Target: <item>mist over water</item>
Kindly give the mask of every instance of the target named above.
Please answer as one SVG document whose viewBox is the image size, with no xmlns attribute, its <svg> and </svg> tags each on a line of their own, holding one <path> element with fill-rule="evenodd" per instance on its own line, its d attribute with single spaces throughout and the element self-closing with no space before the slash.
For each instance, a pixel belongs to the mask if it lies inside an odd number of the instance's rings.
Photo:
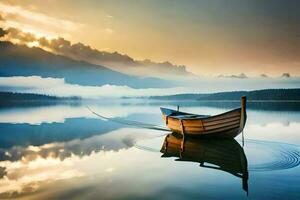
<svg viewBox="0 0 300 200">
<path fill-rule="evenodd" d="M 1 91 L 42 94 L 57 96 L 61 97 L 70 96 L 79 96 L 83 98 L 109 98 L 132 97 L 142 97 L 157 96 L 190 93 L 209 93 L 229 91 L 240 91 L 255 90 L 273 88 L 298 88 L 300 84 L 300 78 L 290 78 L 286 79 L 278 78 L 251 78 L 247 79 L 229 78 L 212 78 L 202 77 L 188 81 L 187 80 L 179 82 L 179 86 L 173 86 L 157 88 L 152 88 L 145 85 L 139 85 L 139 88 L 133 88 L 126 85 L 117 85 L 107 84 L 96 86 L 88 86 L 84 85 L 67 83 L 64 78 L 53 78 L 51 77 L 45 78 L 38 76 L 15 76 L 11 77 L 0 77 L 0 87 Z"/>
</svg>

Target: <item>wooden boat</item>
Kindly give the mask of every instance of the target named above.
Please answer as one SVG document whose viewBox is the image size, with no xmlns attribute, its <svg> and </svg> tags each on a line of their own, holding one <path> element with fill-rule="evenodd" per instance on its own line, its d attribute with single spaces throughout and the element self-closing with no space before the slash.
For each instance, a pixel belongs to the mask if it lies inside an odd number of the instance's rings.
<svg viewBox="0 0 300 200">
<path fill-rule="evenodd" d="M 212 116 L 193 114 L 169 109 L 165 108 L 160 108 L 167 127 L 171 129 L 173 132 L 180 133 L 183 135 L 196 135 L 207 136 L 228 137 L 233 138 L 237 136 L 238 134 L 242 132 L 246 122 L 246 98 L 244 95 L 241 99 L 241 107 L 221 114 Z"/>
<path fill-rule="evenodd" d="M 229 173 L 237 177 L 242 178 L 242 188 L 248 193 L 248 166 L 246 157 L 243 149 L 240 145 L 235 139 L 231 138 L 226 138 L 217 140 L 213 139 L 202 139 L 200 140 L 196 138 L 186 138 L 184 144 L 184 151 L 181 150 L 181 145 L 183 140 L 183 136 L 172 134 L 168 134 L 165 139 L 161 149 L 162 157 L 178 157 L 175 161 L 179 161 L 196 162 L 200 163 L 200 167 L 209 168 L 224 171 Z"/>
</svg>

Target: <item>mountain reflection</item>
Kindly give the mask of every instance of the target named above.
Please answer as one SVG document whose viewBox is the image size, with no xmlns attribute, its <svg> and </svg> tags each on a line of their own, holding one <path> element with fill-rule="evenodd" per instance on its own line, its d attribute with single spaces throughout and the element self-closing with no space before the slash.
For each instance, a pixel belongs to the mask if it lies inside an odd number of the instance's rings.
<svg viewBox="0 0 300 200">
<path fill-rule="evenodd" d="M 70 141 L 76 139 L 83 139 L 91 137 L 97 135 L 104 134 L 118 129 L 124 126 L 111 122 L 97 119 L 79 118 L 68 118 L 62 123 L 43 123 L 39 125 L 33 125 L 25 123 L 19 124 L 4 123 L 0 123 L 1 136 L 0 147 L 5 149 L 10 148 L 14 146 L 27 146 L 31 145 L 36 146 L 40 146 L 46 144 L 58 142 L 65 142 Z M 18 137 L 18 140 L 14 139 Z"/>
<path fill-rule="evenodd" d="M 173 133 L 166 136 L 161 149 L 162 157 L 177 157 L 176 161 L 181 161 L 196 162 L 200 163 L 200 167 L 210 168 L 227 172 L 237 177 L 242 178 L 242 187 L 248 194 L 248 166 L 246 157 L 243 149 L 237 141 L 233 139 L 217 139 L 219 140 L 211 139 L 205 139 L 189 138 L 185 139 L 183 151 L 181 151 L 182 137 Z"/>
<path fill-rule="evenodd" d="M 78 156 L 79 158 L 90 155 L 94 152 L 105 151 L 117 151 L 121 149 L 126 149 L 132 147 L 137 139 L 142 138 L 146 138 L 152 135 L 151 134 L 140 131 L 137 133 L 130 131 L 131 129 L 125 128 L 103 134 L 95 135 L 84 139 L 76 138 L 72 140 L 64 142 L 56 142 L 48 143 L 38 146 L 31 144 L 27 146 L 14 146 L 10 148 L 0 148 L 0 167 L 1 165 L 1 161 L 17 161 L 22 160 L 27 162 L 41 158 L 47 159 L 48 158 L 53 158 L 63 160 L 72 156 L 73 155 Z M 1 168 L 0 173 L 1 175 Z"/>
</svg>

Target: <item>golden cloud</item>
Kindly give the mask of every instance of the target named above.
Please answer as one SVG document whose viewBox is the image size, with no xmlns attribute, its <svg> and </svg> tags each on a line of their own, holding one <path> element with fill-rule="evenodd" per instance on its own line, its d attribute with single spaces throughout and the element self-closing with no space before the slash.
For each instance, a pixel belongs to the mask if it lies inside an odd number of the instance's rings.
<svg viewBox="0 0 300 200">
<path fill-rule="evenodd" d="M 12 27 L 22 30 L 26 32 L 31 32 L 40 37 L 44 36 L 51 37 L 56 37 L 59 33 L 65 36 L 69 36 L 74 31 L 76 31 L 81 28 L 84 24 L 74 22 L 70 20 L 62 19 L 46 15 L 46 14 L 36 11 L 29 10 L 24 8 L 20 6 L 14 6 L 4 3 L 0 3 L 1 16 L 5 16 L 5 20 L 4 25 L 5 28 Z"/>
</svg>

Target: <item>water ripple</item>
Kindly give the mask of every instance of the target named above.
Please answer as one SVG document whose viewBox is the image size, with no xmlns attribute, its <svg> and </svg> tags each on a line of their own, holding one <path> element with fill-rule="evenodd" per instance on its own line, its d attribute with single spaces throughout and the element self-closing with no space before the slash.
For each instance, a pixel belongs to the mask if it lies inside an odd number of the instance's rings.
<svg viewBox="0 0 300 200">
<path fill-rule="evenodd" d="M 300 150 L 299 146 L 285 143 L 273 142 L 257 140 L 246 140 L 246 152 L 250 151 L 254 149 L 255 150 L 259 149 L 262 153 L 266 153 L 269 155 L 264 159 L 263 163 L 251 164 L 251 159 L 249 159 L 249 171 L 269 171 L 289 169 L 296 167 L 300 165 Z M 258 157 L 261 155 L 255 155 Z"/>
</svg>

